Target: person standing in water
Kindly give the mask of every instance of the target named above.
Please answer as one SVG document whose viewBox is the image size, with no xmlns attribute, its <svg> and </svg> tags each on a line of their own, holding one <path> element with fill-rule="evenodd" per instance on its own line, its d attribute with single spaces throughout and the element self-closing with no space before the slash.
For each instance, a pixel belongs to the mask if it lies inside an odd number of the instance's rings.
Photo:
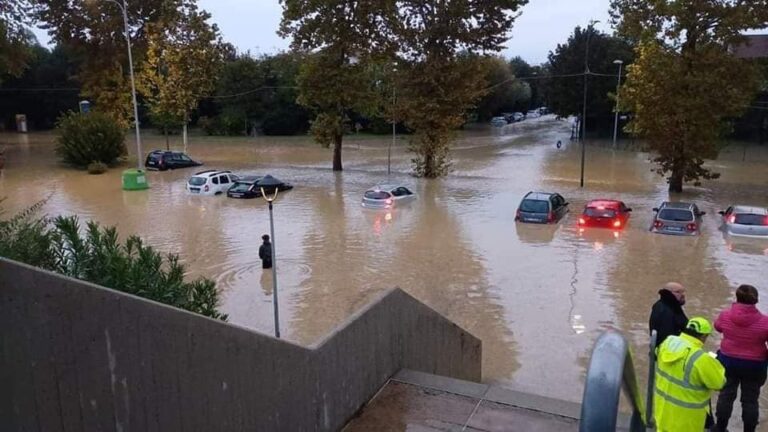
<svg viewBox="0 0 768 432">
<path fill-rule="evenodd" d="M 262 261 L 262 269 L 272 269 L 272 246 L 269 235 L 266 234 L 262 236 L 263 243 L 259 249 L 259 257 Z"/>
</svg>

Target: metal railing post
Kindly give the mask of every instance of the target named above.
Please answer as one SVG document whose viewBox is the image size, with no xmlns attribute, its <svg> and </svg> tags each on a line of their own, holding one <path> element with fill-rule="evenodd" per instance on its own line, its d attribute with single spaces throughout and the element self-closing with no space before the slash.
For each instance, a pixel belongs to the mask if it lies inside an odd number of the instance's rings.
<svg viewBox="0 0 768 432">
<path fill-rule="evenodd" d="M 645 412 L 643 399 L 640 395 L 631 354 L 627 341 L 621 334 L 615 331 L 608 331 L 599 337 L 593 350 L 587 374 L 582 402 L 579 432 L 615 431 L 617 423 L 621 390 L 624 389 L 632 405 L 633 410 L 631 419 L 630 432 L 645 432 Z"/>
<path fill-rule="evenodd" d="M 648 379 L 646 399 L 646 414 L 647 424 L 649 428 L 653 428 L 655 425 L 653 411 L 653 398 L 655 386 L 655 375 L 656 353 L 656 343 L 658 335 L 656 330 L 653 330 L 651 334 L 649 350 L 649 360 Z"/>
</svg>

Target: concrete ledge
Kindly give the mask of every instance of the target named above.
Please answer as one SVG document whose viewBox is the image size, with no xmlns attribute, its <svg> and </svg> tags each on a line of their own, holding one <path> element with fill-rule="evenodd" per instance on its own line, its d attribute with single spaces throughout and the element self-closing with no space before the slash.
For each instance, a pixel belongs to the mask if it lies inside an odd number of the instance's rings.
<svg viewBox="0 0 768 432">
<path fill-rule="evenodd" d="M 386 292 L 310 349 L 246 329 L 92 284 L 0 259 L 0 398 L 0 431 L 20 431 L 24 430 L 90 432 L 173 431 L 328 431 L 340 429 L 397 371 L 405 368 L 467 380 L 481 379 L 481 341 L 398 288 Z"/>
</svg>

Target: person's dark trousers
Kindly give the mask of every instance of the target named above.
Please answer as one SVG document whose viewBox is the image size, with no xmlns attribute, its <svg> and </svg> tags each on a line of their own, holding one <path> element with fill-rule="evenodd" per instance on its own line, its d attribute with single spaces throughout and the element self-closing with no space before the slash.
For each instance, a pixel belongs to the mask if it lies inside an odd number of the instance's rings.
<svg viewBox="0 0 768 432">
<path fill-rule="evenodd" d="M 754 432 L 758 426 L 759 410 L 758 400 L 760 393 L 760 388 L 766 383 L 766 367 L 749 365 L 750 361 L 746 366 L 741 362 L 727 362 L 723 363 L 738 363 L 736 364 L 725 364 L 726 374 L 726 384 L 720 392 L 717 403 L 716 412 L 717 422 L 712 431 L 725 432 L 732 412 L 733 404 L 736 398 L 738 388 L 741 387 L 742 418 L 745 432 Z"/>
</svg>

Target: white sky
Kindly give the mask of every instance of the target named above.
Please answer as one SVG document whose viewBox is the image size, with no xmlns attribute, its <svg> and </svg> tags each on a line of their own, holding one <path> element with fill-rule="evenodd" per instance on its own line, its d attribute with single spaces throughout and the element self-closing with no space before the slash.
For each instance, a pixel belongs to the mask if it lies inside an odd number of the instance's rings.
<svg viewBox="0 0 768 432">
<path fill-rule="evenodd" d="M 522 14 L 516 21 L 511 34 L 512 38 L 503 52 L 505 56 L 510 57 L 518 55 L 530 63 L 537 64 L 546 61 L 548 52 L 555 49 L 558 43 L 564 43 L 577 25 L 586 26 L 591 19 L 602 21 L 595 26 L 602 31 L 610 31 L 608 20 L 609 0 L 530 0 L 528 4 L 522 8 Z M 281 7 L 278 0 L 198 0 L 200 7 L 210 12 L 213 16 L 212 21 L 217 23 L 226 41 L 232 43 L 241 51 L 249 50 L 254 54 L 274 52 L 288 47 L 289 41 L 279 38 L 276 34 L 281 14 Z M 44 31 L 36 31 L 39 41 L 44 44 L 48 44 L 48 38 Z"/>
</svg>

